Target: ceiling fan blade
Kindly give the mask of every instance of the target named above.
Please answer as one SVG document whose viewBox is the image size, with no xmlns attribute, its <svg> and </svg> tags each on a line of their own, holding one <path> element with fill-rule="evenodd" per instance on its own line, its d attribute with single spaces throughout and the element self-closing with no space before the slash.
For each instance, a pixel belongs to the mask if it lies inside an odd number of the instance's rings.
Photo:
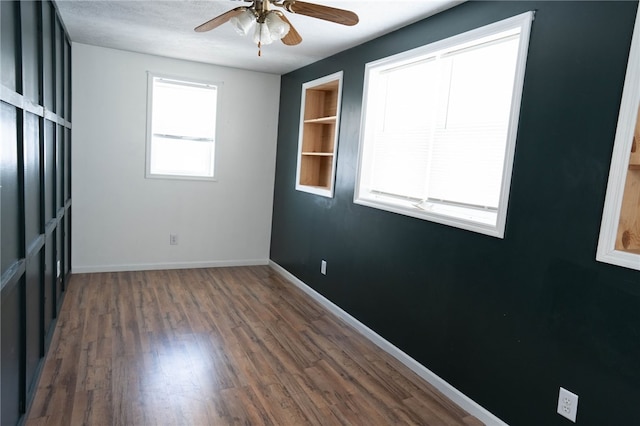
<svg viewBox="0 0 640 426">
<path fill-rule="evenodd" d="M 200 25 L 193 29 L 197 32 L 203 32 L 211 30 L 225 23 L 235 16 L 239 15 L 247 9 L 246 7 L 238 7 L 228 11 Z"/>
<path fill-rule="evenodd" d="M 295 28 L 293 26 L 289 20 L 288 20 L 284 14 L 278 14 L 279 17 L 290 26 L 289 32 L 280 40 L 286 45 L 292 46 L 298 44 L 302 42 L 302 38 Z"/>
<path fill-rule="evenodd" d="M 301 1 L 293 0 L 285 0 L 283 4 L 284 8 L 290 12 L 304 15 L 349 26 L 355 25 L 360 21 L 356 13 L 350 11 Z"/>
</svg>

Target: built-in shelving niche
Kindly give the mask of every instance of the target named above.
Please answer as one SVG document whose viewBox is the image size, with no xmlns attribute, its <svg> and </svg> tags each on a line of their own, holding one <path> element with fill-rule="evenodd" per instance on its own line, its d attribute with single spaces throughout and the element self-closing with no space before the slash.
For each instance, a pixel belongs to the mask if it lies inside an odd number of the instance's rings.
<svg viewBox="0 0 640 426">
<path fill-rule="evenodd" d="M 636 18 L 635 28 L 630 51 L 614 146 L 596 258 L 600 261 L 630 268 L 640 270 L 640 9 Z"/>
<path fill-rule="evenodd" d="M 327 197 L 333 197 L 341 100 L 342 78 L 342 71 L 303 84 L 302 91 L 301 112 L 296 183 L 295 189 Z"/>
<path fill-rule="evenodd" d="M 639 108 L 632 144 L 621 204 L 619 223 L 618 229 L 616 234 L 615 249 L 640 256 L 640 108 Z"/>
</svg>

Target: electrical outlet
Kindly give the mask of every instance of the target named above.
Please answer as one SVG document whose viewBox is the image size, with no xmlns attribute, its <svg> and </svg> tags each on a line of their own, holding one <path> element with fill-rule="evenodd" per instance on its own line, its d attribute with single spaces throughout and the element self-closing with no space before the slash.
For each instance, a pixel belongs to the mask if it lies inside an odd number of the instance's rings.
<svg viewBox="0 0 640 426">
<path fill-rule="evenodd" d="M 170 234 L 170 245 L 178 245 L 178 235 L 176 234 Z"/>
<path fill-rule="evenodd" d="M 322 260 L 321 263 L 321 274 L 326 275 L 327 262 L 324 260 Z"/>
<path fill-rule="evenodd" d="M 578 403 L 578 395 L 575 394 L 561 387 L 560 388 L 558 402 L 557 411 L 561 416 L 565 417 L 575 423 L 576 419 Z"/>
</svg>

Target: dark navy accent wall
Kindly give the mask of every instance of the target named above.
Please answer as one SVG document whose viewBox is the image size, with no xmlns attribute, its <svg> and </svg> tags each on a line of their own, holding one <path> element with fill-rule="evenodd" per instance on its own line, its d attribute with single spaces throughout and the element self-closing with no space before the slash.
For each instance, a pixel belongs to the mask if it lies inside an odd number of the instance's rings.
<svg viewBox="0 0 640 426">
<path fill-rule="evenodd" d="M 640 425 L 640 272 L 597 262 L 595 256 L 607 181 L 637 2 L 516 2 L 468 2 L 380 38 L 283 76 L 282 81 L 271 253 L 270 258 L 510 425 L 564 425 L 568 421 L 555 413 L 560 385 L 579 395 L 578 423 L 584 425 Z M 536 10 L 531 35 L 505 236 L 504 240 L 353 204 L 357 161 L 364 67 L 368 62 L 531 10 Z M 343 69 L 343 98 L 335 197 L 330 199 L 294 190 L 295 182 L 301 84 Z M 320 274 L 321 259 L 328 261 L 326 277 Z"/>
</svg>

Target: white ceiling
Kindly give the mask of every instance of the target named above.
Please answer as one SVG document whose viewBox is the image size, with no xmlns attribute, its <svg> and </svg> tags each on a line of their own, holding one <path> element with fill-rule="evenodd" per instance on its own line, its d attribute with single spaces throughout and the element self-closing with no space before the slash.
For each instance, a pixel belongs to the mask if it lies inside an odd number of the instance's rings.
<svg viewBox="0 0 640 426">
<path fill-rule="evenodd" d="M 289 20 L 303 38 L 303 42 L 296 46 L 287 46 L 278 41 L 262 47 L 262 56 L 258 58 L 258 50 L 251 37 L 239 36 L 228 22 L 206 33 L 195 33 L 193 28 L 226 11 L 245 4 L 244 2 L 228 0 L 173 0 L 167 1 L 145 0 L 112 1 L 94 0 L 54 0 L 72 42 L 98 46 L 278 74 L 282 74 L 296 69 L 385 34 L 461 3 L 461 0 L 319 0 L 314 3 L 355 11 L 361 20 L 356 26 L 351 27 L 286 12 Z"/>
</svg>

